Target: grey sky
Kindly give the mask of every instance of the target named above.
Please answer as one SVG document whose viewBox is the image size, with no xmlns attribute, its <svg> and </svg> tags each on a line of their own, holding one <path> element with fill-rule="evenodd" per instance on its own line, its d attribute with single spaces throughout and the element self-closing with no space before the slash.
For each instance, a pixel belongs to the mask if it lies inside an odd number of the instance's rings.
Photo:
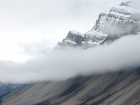
<svg viewBox="0 0 140 105">
<path fill-rule="evenodd" d="M 121 0 L 67 0 L 0 0 L 0 14 L 1 12 L 0 21 L 0 60 L 4 60 L 25 61 L 30 56 L 23 55 L 21 46 L 25 45 L 25 46 L 29 45 L 33 45 L 33 43 L 41 43 L 45 40 L 47 44 L 45 48 L 49 49 L 54 47 L 58 41 L 61 41 L 67 34 L 69 30 L 76 30 L 80 32 L 84 33 L 91 29 L 93 27 L 96 20 L 100 12 L 108 11 L 107 10 L 111 7 L 120 3 Z"/>
</svg>

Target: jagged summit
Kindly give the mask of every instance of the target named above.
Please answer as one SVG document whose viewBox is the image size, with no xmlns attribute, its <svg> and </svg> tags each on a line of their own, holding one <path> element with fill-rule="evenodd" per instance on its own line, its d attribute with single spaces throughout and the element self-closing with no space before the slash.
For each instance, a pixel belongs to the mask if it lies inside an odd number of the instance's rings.
<svg viewBox="0 0 140 105">
<path fill-rule="evenodd" d="M 136 0 L 131 0 L 123 2 L 116 6 L 112 7 L 108 13 L 100 13 L 100 14 L 97 20 L 96 19 L 96 23 L 94 26 L 91 30 L 84 34 L 82 34 L 78 32 L 74 31 L 70 31 L 67 36 L 59 45 L 64 46 L 69 46 L 67 45 L 74 46 L 82 46 L 87 47 L 99 45 L 103 43 L 106 43 L 111 42 L 125 35 L 136 34 L 139 32 L 140 32 L 140 16 L 139 7 L 140 1 Z"/>
<path fill-rule="evenodd" d="M 94 31 L 101 32 L 108 35 L 117 35 L 119 36 L 129 34 L 138 33 L 136 32 L 140 30 L 137 30 L 137 26 L 139 25 L 138 21 L 135 19 L 134 18 L 133 12 L 132 12 L 134 8 L 134 5 L 132 1 L 126 1 L 128 2 L 123 2 L 119 5 L 111 8 L 109 12 L 109 13 L 105 14 L 107 13 L 100 13 L 98 20 L 97 20 L 95 25 L 92 30 L 91 30 L 86 34 L 91 34 L 92 32 L 94 36 Z"/>
<path fill-rule="evenodd" d="M 119 5 L 122 6 L 131 6 L 132 0 L 124 2 L 123 2 Z"/>
<path fill-rule="evenodd" d="M 78 35 L 82 35 L 80 36 L 84 37 L 84 34 L 74 30 L 71 30 L 70 32 L 69 30 L 69 34 Z"/>
<path fill-rule="evenodd" d="M 65 39 L 63 39 L 63 41 L 58 43 L 59 46 L 74 46 L 72 47 L 82 46 L 82 44 L 84 41 L 84 34 L 80 33 L 76 31 L 72 30 L 73 31 L 69 31 Z"/>
</svg>

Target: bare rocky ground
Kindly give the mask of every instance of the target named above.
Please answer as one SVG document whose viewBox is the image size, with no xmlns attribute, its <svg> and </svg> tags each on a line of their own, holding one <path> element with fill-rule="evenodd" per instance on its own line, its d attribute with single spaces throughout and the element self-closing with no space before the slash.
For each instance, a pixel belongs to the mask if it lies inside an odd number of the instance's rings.
<svg viewBox="0 0 140 105">
<path fill-rule="evenodd" d="M 65 81 L 49 82 L 44 82 L 29 84 L 27 84 L 16 89 L 12 92 L 4 97 L 2 100 L 2 105 L 140 105 L 140 79 L 139 68 L 131 70 L 125 71 L 127 70 L 115 72 L 111 72 L 100 74 L 93 75 L 89 76 L 78 76 L 75 78 L 71 78 Z"/>
</svg>

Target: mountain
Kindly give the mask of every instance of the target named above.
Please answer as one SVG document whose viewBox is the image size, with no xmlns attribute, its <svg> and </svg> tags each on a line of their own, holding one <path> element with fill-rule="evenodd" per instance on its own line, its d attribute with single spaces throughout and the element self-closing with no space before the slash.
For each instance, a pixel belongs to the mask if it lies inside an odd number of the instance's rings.
<svg viewBox="0 0 140 105">
<path fill-rule="evenodd" d="M 17 85 L 13 84 L 8 84 L 0 83 L 0 98 L 4 96 L 9 93 L 17 87 Z"/>
<path fill-rule="evenodd" d="M 117 39 L 125 35 L 129 35 L 132 34 L 134 35 L 140 32 L 140 13 L 138 12 L 133 12 L 137 9 L 134 5 L 138 2 L 127 1 L 126 2 L 122 2 L 122 3 L 115 7 L 112 7 L 108 13 L 100 13 L 100 14 L 97 20 L 96 19 L 96 23 L 94 26 L 91 30 L 84 34 L 74 31 L 70 31 L 65 39 L 63 39 L 63 41 L 58 43 L 58 46 L 69 46 L 80 47 L 84 47 L 84 48 L 96 46 L 104 43 L 108 43 L 112 42 Z"/>
<path fill-rule="evenodd" d="M 140 67 L 136 67 L 134 68 L 128 68 L 112 72 L 108 72 L 99 74 L 93 74 L 86 76 L 79 76 L 70 78 L 66 80 L 60 81 L 50 81 L 34 83 L 20 85 L 20 86 L 2 98 L 2 105 L 140 105 Z M 108 13 L 100 13 L 100 14 L 93 28 L 86 33 L 83 34 L 79 32 L 75 31 L 69 31 L 66 37 L 62 41 L 58 43 L 57 48 L 73 47 L 83 47 L 86 51 L 86 48 L 91 47 L 97 46 L 108 43 L 111 43 L 120 38 L 127 35 L 139 35 L 140 29 L 140 14 L 138 10 L 138 1 L 133 0 L 129 1 L 123 2 L 117 6 L 112 7 Z"/>
<path fill-rule="evenodd" d="M 69 31 L 69 32 L 66 38 L 64 39 L 63 40 L 61 44 L 59 41 L 58 45 L 63 47 L 66 46 L 71 46 L 75 47 L 78 46 L 82 46 L 85 41 L 84 36 L 84 34 L 78 32 L 73 30 L 74 31 Z"/>
<path fill-rule="evenodd" d="M 132 70 L 128 69 L 116 72 L 111 72 L 100 74 L 95 74 L 88 76 L 78 76 L 75 78 L 71 78 L 67 80 L 63 81 L 57 81 L 53 82 L 53 81 L 34 83 L 35 84 L 27 84 L 20 87 L 4 97 L 2 105 L 140 105 L 140 73 L 139 75 L 140 68 L 133 68 Z"/>
</svg>

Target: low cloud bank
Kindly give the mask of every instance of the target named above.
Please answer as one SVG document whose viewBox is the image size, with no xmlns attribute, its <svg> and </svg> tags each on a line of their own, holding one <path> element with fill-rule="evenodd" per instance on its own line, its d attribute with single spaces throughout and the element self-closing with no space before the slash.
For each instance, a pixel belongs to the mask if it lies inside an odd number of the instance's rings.
<svg viewBox="0 0 140 105">
<path fill-rule="evenodd" d="M 69 49 L 53 51 L 53 52 L 44 56 L 33 59 L 28 61 L 24 63 L 20 63 L 8 62 L 0 61 L 0 81 L 2 82 L 21 83 L 32 82 L 50 80 L 55 80 L 64 79 L 81 74 L 98 73 L 102 72 L 119 70 L 126 67 L 132 67 L 139 66 L 140 64 L 140 35 L 133 35 L 129 36 L 126 36 L 120 39 L 109 45 L 104 45 L 92 48 L 86 50 L 69 48 Z"/>
</svg>

